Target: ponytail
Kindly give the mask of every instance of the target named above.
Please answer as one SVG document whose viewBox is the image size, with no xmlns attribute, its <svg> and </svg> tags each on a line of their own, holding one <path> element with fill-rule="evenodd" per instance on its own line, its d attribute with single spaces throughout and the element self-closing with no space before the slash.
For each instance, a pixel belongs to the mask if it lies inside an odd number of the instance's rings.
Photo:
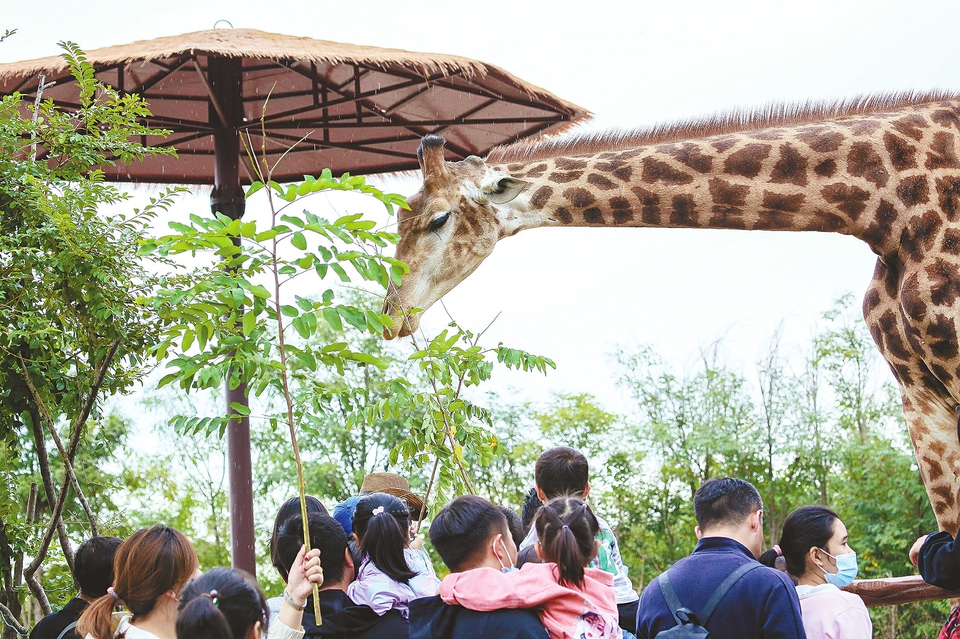
<svg viewBox="0 0 960 639">
<path fill-rule="evenodd" d="M 807 570 L 806 556 L 812 547 L 824 548 L 834 533 L 835 522 L 840 519 L 835 512 L 826 506 L 816 505 L 807 505 L 794 510 L 784 521 L 779 544 L 761 555 L 759 561 L 766 565 L 784 570 L 797 581 Z"/>
<path fill-rule="evenodd" d="M 409 568 L 404 553 L 407 546 L 407 536 L 410 523 L 409 509 L 399 498 L 383 493 L 374 493 L 361 499 L 357 504 L 353 520 L 353 530 L 359 541 L 361 554 L 369 559 L 380 570 L 393 580 L 405 584 L 418 573 Z"/>
<path fill-rule="evenodd" d="M 550 500 L 536 515 L 535 524 L 542 552 L 546 560 L 557 564 L 559 577 L 558 582 L 562 585 L 571 585 L 582 589 L 584 578 L 584 569 L 594 557 L 596 546 L 595 538 L 599 531 L 599 523 L 595 516 L 584 501 L 577 497 L 566 495 Z"/>
<path fill-rule="evenodd" d="M 110 588 L 107 594 L 94 600 L 84 610 L 77 622 L 76 633 L 81 637 L 91 636 L 95 639 L 113 639 L 115 625 L 112 616 L 114 607 L 124 603 L 111 593 L 114 589 Z"/>
<path fill-rule="evenodd" d="M 176 636 L 193 639 L 244 639 L 257 622 L 261 623 L 261 636 L 267 636 L 266 602 L 262 590 L 249 575 L 233 568 L 215 568 L 191 582 L 182 590 L 176 623 Z"/>
</svg>

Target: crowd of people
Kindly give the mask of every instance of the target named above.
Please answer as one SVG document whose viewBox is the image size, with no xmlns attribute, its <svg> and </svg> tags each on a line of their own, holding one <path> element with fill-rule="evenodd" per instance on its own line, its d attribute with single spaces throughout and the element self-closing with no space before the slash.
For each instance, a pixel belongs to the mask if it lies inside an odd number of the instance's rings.
<svg viewBox="0 0 960 639">
<path fill-rule="evenodd" d="M 716 639 L 866 639 L 872 636 L 871 620 L 862 599 L 841 589 L 857 578 L 857 557 L 840 516 L 823 505 L 798 508 L 785 520 L 779 542 L 764 553 L 763 503 L 755 487 L 740 478 L 717 478 L 705 482 L 694 495 L 696 549 L 648 584 L 639 597 L 630 580 L 611 527 L 589 507 L 589 463 L 580 452 L 567 446 L 546 450 L 537 460 L 533 487 L 520 514 L 476 496 L 462 496 L 443 506 L 431 519 L 428 539 L 450 573 L 439 580 L 414 524 L 426 518 L 426 507 L 401 476 L 385 472 L 367 475 L 358 495 L 336 505 L 331 514 L 318 499 L 307 497 L 305 527 L 299 498 L 292 498 L 279 507 L 270 544 L 270 560 L 286 584 L 281 596 L 268 600 L 252 576 L 232 568 L 214 568 L 202 573 L 192 544 L 180 531 L 161 525 L 141 529 L 124 540 L 97 536 L 83 543 L 75 554 L 74 576 L 80 589 L 78 596 L 36 625 L 29 639 L 221 639 L 380 638 L 635 639 L 705 637 Z M 909 553 L 925 580 L 949 589 L 960 587 L 960 550 L 947 532 L 919 538 Z M 953 611 L 941 637 L 958 630 L 960 613 Z"/>
</svg>

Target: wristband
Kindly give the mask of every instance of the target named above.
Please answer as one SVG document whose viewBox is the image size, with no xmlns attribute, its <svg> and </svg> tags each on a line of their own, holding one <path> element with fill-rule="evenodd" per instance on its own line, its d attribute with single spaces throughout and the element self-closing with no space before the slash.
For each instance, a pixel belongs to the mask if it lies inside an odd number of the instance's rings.
<svg viewBox="0 0 960 639">
<path fill-rule="evenodd" d="M 306 602 L 302 605 L 298 605 L 289 594 L 285 588 L 282 594 L 283 599 L 286 603 L 296 610 L 301 612 L 306 609 Z"/>
</svg>

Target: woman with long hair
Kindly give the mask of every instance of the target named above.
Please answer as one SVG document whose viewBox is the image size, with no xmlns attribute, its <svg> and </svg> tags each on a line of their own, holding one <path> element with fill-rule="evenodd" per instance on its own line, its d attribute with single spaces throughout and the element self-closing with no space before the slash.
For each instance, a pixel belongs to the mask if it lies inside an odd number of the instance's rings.
<svg viewBox="0 0 960 639">
<path fill-rule="evenodd" d="M 872 623 L 863 601 L 855 595 L 839 590 L 855 579 L 858 571 L 856 554 L 849 546 L 847 529 L 836 513 L 825 506 L 812 505 L 799 508 L 789 515 L 784 523 L 779 543 L 760 557 L 761 563 L 775 568 L 779 556 L 785 560 L 786 571 L 796 582 L 805 632 L 808 639 L 868 639 L 872 637 Z"/>
<path fill-rule="evenodd" d="M 191 542 L 178 531 L 163 524 L 136 531 L 118 547 L 114 561 L 114 582 L 107 594 L 93 601 L 78 620 L 77 633 L 89 639 L 176 639 L 175 629 L 177 606 L 181 591 L 188 581 L 198 573 L 198 559 Z M 125 605 L 130 614 L 122 618 L 118 627 L 113 623 L 112 612 L 117 605 Z"/>
</svg>

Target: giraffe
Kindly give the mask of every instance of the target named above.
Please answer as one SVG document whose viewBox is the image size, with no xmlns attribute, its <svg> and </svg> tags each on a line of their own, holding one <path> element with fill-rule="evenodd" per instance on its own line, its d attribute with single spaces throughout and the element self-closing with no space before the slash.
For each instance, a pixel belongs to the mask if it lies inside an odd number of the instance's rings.
<svg viewBox="0 0 960 639">
<path fill-rule="evenodd" d="M 689 122 L 649 132 L 518 143 L 493 150 L 485 160 L 471 156 L 459 162 L 445 161 L 442 137 L 424 136 L 418 151 L 424 184 L 408 201 L 411 210 L 400 213 L 397 257 L 412 269 L 399 286 L 389 289 L 384 307 L 395 320 L 386 337 L 406 336 L 419 325 L 415 309 L 425 309 L 475 270 L 499 240 L 525 229 L 547 226 L 673 227 L 837 232 L 854 236 L 866 242 L 879 258 L 863 303 L 864 315 L 875 342 L 900 385 L 905 417 L 928 496 L 941 528 L 957 533 L 960 456 L 957 414 L 960 407 L 960 120 L 960 96 L 934 93 L 866 97 L 840 104 L 774 108 L 763 113 Z"/>
</svg>

